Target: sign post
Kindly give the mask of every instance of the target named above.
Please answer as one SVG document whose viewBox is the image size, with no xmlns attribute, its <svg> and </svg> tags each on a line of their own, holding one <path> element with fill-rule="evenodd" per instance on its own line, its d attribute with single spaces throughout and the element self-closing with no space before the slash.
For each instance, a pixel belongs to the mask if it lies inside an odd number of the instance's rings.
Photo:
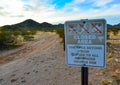
<svg viewBox="0 0 120 85">
<path fill-rule="evenodd" d="M 88 67 L 82 67 L 81 70 L 81 85 L 88 85 Z"/>
<path fill-rule="evenodd" d="M 66 57 L 66 61 L 68 65 L 77 66 L 78 66 L 82 67 L 82 71 L 84 72 L 85 70 L 88 74 L 88 69 L 86 68 L 91 67 L 97 67 L 104 68 L 106 65 L 106 61 L 105 63 L 106 57 L 105 59 L 106 53 L 106 21 L 103 19 L 95 19 L 91 20 L 86 20 L 70 21 L 66 21 L 64 26 L 65 30 L 65 49 Z M 86 75 L 86 73 L 82 73 L 84 75 Z M 88 85 L 86 84 L 81 84 L 84 85 Z"/>
</svg>

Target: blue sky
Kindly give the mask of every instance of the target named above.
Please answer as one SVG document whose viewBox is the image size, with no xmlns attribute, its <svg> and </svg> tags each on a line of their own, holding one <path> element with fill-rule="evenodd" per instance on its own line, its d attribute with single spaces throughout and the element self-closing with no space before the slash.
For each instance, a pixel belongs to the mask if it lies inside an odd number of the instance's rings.
<svg viewBox="0 0 120 85">
<path fill-rule="evenodd" d="M 27 19 L 32 19 L 37 21 L 41 23 L 42 22 L 48 22 L 54 24 L 63 23 L 68 20 L 73 20 L 86 19 L 90 19 L 105 18 L 107 21 L 107 23 L 112 25 L 120 23 L 120 0 L 1 0 L 0 3 L 0 26 L 12 24 L 18 23 L 23 21 Z"/>
</svg>

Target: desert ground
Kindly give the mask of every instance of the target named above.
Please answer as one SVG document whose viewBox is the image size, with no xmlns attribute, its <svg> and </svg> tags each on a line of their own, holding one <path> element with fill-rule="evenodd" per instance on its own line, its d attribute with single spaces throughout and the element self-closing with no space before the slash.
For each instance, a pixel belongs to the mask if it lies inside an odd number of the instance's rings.
<svg viewBox="0 0 120 85">
<path fill-rule="evenodd" d="M 55 33 L 44 32 L 44 33 L 39 34 L 38 36 L 35 40 L 26 42 L 23 46 L 10 50 L 4 51 L 0 51 L 0 85 L 81 85 L 81 67 L 77 67 L 71 66 L 66 65 L 65 54 L 63 44 L 61 40 L 57 34 Z M 107 63 L 106 68 L 100 69 L 102 68 L 89 68 L 89 85 L 120 85 L 120 45 L 118 44 L 115 45 L 111 44 L 108 46 L 107 47 L 107 57 L 106 61 Z"/>
</svg>

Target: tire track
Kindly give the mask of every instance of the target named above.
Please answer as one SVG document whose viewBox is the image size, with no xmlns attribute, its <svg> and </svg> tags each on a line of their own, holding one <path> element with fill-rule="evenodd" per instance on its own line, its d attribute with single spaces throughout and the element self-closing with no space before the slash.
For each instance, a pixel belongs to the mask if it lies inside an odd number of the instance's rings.
<svg viewBox="0 0 120 85">
<path fill-rule="evenodd" d="M 54 34 L 51 34 L 45 33 L 37 39 L 33 41 L 28 42 L 24 45 L 25 46 L 20 49 L 21 48 L 17 48 L 20 50 L 13 52 L 15 53 L 8 54 L 10 55 L 0 57 L 0 64 L 4 64 L 17 59 L 28 57 L 32 56 L 39 52 L 48 48 L 53 44 L 55 44 L 53 43 L 57 40 L 55 39 L 59 37 L 58 36 Z"/>
</svg>

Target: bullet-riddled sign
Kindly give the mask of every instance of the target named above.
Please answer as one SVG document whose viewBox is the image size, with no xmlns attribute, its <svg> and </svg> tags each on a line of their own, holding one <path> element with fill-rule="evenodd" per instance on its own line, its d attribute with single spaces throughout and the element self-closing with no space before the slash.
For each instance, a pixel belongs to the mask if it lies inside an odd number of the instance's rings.
<svg viewBox="0 0 120 85">
<path fill-rule="evenodd" d="M 64 29 L 65 27 L 65 45 L 66 57 L 66 61 L 68 65 L 71 65 L 85 67 L 105 67 L 106 62 L 105 64 L 106 48 L 106 21 L 103 19 L 96 19 L 92 20 L 86 20 L 70 21 L 66 21 L 65 24 Z"/>
</svg>

